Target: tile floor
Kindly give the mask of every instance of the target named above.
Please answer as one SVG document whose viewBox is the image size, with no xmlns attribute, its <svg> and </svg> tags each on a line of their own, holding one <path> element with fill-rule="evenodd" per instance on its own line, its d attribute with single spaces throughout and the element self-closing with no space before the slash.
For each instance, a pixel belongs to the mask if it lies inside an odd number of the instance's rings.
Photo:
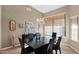
<svg viewBox="0 0 79 59">
<path fill-rule="evenodd" d="M 61 44 L 62 55 L 63 54 L 77 54 L 77 53 L 65 44 Z M 13 48 L 5 50 L 0 52 L 2 54 L 20 54 L 21 48 L 19 47 L 15 48 Z M 54 53 L 55 55 L 55 50 Z"/>
</svg>

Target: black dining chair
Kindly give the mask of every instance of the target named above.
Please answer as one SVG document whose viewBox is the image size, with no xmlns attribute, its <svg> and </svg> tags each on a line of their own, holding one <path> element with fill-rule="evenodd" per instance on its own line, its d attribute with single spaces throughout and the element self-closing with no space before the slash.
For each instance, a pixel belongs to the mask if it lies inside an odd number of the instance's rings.
<svg viewBox="0 0 79 59">
<path fill-rule="evenodd" d="M 34 49 L 33 48 L 29 46 L 25 48 L 24 45 L 24 44 L 21 38 L 18 38 L 20 43 L 21 49 L 21 54 L 29 54 L 34 52 Z"/>
<path fill-rule="evenodd" d="M 55 44 L 53 44 L 52 49 L 53 50 L 55 50 L 56 52 L 57 55 L 57 50 L 59 50 L 59 51 L 61 55 L 61 49 L 60 45 L 62 37 L 58 37 L 57 43 Z"/>
<path fill-rule="evenodd" d="M 57 33 L 55 32 L 53 32 L 52 35 L 52 40 L 54 37 L 54 42 L 56 42 Z"/>
<path fill-rule="evenodd" d="M 36 40 L 40 40 L 41 34 L 39 33 L 35 33 Z"/>
<path fill-rule="evenodd" d="M 51 39 L 50 40 L 48 45 L 47 52 L 48 54 L 52 54 L 53 52 L 52 53 L 52 49 L 54 42 L 54 38 L 53 38 Z"/>
<path fill-rule="evenodd" d="M 22 43 L 22 39 L 20 38 L 18 38 L 20 43 L 21 49 L 21 54 L 24 54 L 25 53 L 24 44 Z"/>
<path fill-rule="evenodd" d="M 26 42 L 28 41 L 29 42 L 33 40 L 34 36 L 34 34 L 32 33 L 28 33 L 30 34 L 23 34 L 22 37 L 23 41 Z"/>
<path fill-rule="evenodd" d="M 22 34 L 22 39 L 23 43 L 27 42 L 28 40 L 28 34 Z"/>
<path fill-rule="evenodd" d="M 33 40 L 34 36 L 34 34 L 33 33 L 29 33 L 27 39 L 28 37 L 28 42 L 31 42 Z"/>
<path fill-rule="evenodd" d="M 57 34 L 58 33 L 54 32 L 52 33 L 52 37 L 56 39 Z"/>
</svg>

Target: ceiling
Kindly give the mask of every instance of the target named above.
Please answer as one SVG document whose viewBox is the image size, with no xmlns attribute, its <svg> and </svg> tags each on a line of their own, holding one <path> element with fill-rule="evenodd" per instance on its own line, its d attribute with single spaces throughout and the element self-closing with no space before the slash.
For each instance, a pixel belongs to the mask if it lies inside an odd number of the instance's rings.
<svg viewBox="0 0 79 59">
<path fill-rule="evenodd" d="M 66 6 L 64 5 L 31 5 L 32 7 L 39 11 L 43 13 L 48 13 L 46 12 L 52 11 L 59 8 Z"/>
</svg>

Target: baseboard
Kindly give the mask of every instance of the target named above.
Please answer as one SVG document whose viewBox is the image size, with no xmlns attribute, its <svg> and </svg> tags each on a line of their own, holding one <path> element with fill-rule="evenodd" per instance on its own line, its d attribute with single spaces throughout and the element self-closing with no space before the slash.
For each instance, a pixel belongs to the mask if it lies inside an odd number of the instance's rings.
<svg viewBox="0 0 79 59">
<path fill-rule="evenodd" d="M 70 45 L 67 45 L 77 53 L 79 54 L 79 50 L 77 50 L 77 49 Z"/>
<path fill-rule="evenodd" d="M 17 44 L 17 45 L 14 46 L 16 47 L 21 46 L 19 45 L 21 44 Z"/>
<path fill-rule="evenodd" d="M 0 49 L 0 51 L 3 50 L 4 50 L 17 47 L 21 45 L 20 44 L 16 44 L 18 45 L 15 45 L 15 47 L 11 46 L 3 48 Z"/>
</svg>

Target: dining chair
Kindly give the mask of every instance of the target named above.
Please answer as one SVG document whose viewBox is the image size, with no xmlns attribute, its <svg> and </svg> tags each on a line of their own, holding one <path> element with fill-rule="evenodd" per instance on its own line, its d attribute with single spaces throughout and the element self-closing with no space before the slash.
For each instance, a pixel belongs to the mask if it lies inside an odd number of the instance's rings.
<svg viewBox="0 0 79 59">
<path fill-rule="evenodd" d="M 28 37 L 28 42 L 31 42 L 33 40 L 34 36 L 34 34 L 33 33 L 29 33 L 27 39 Z"/>
<path fill-rule="evenodd" d="M 18 38 L 20 43 L 21 49 L 21 54 L 29 54 L 34 52 L 34 49 L 33 48 L 29 46 L 25 48 L 25 46 L 23 45 L 25 45 L 22 40 L 21 38 Z"/>
<path fill-rule="evenodd" d="M 27 37 L 28 39 L 28 34 L 22 34 L 22 39 L 23 43 L 27 42 L 28 41 Z"/>
<path fill-rule="evenodd" d="M 32 33 L 28 33 L 30 34 L 23 34 L 22 36 L 22 40 L 25 42 L 31 42 L 33 40 L 34 36 L 34 34 Z"/>
<path fill-rule="evenodd" d="M 57 33 L 55 32 L 53 32 L 52 35 L 52 40 L 54 37 L 54 42 L 56 42 Z"/>
<path fill-rule="evenodd" d="M 61 49 L 60 45 L 62 37 L 58 37 L 57 43 L 55 44 L 53 44 L 52 49 L 53 50 L 55 50 L 56 52 L 57 55 L 57 50 L 59 50 L 59 51 L 61 55 Z"/>
<path fill-rule="evenodd" d="M 48 45 L 47 52 L 48 54 L 52 54 L 53 52 L 52 53 L 52 49 L 54 42 L 54 38 L 53 38 L 51 39 L 50 40 Z"/>
<path fill-rule="evenodd" d="M 56 32 L 53 32 L 52 35 L 53 38 L 56 38 L 57 34 Z"/>
<path fill-rule="evenodd" d="M 36 40 L 40 40 L 41 34 L 39 33 L 35 33 Z"/>
<path fill-rule="evenodd" d="M 44 45 L 36 49 L 35 54 L 48 54 L 47 51 L 48 44 L 47 44 L 45 45 Z"/>
</svg>

